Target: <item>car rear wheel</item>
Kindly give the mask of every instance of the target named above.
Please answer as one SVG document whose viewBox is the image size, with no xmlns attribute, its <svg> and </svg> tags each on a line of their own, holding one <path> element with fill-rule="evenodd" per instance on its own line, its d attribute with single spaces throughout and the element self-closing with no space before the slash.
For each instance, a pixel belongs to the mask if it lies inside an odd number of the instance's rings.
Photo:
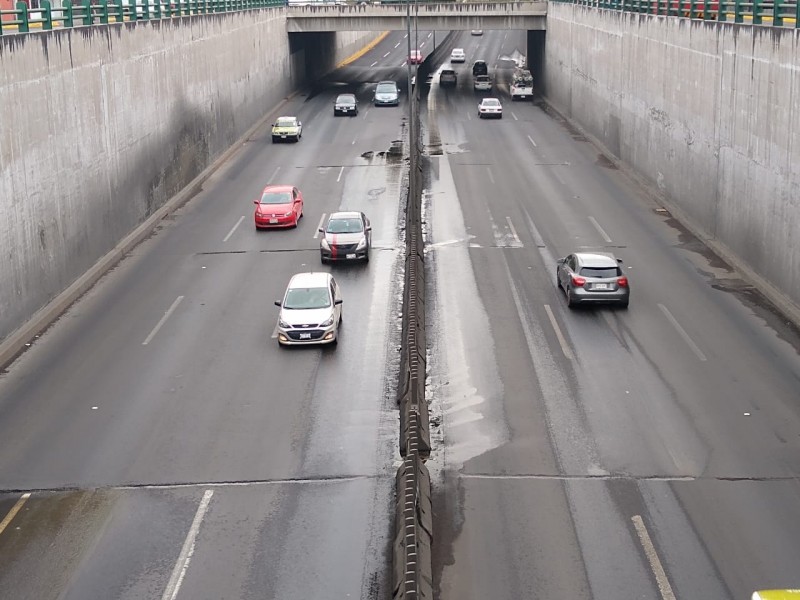
<svg viewBox="0 0 800 600">
<path fill-rule="evenodd" d="M 622 309 L 627 310 L 629 306 L 629 301 L 627 300 L 623 302 L 620 305 Z"/>
</svg>

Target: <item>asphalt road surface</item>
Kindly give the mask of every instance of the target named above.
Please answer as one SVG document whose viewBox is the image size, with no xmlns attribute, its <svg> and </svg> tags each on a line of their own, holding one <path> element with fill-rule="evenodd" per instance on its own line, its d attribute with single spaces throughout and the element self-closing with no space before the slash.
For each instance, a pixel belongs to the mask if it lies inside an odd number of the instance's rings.
<svg viewBox="0 0 800 600">
<path fill-rule="evenodd" d="M 607 600 L 748 599 L 754 589 L 800 586 L 800 337 L 737 274 L 712 255 L 576 131 L 536 102 L 511 102 L 507 89 L 515 58 L 525 54 L 523 33 L 486 31 L 482 37 L 464 33 L 455 45 L 466 48 L 467 64 L 457 66 L 458 88 L 441 89 L 435 77 L 424 107 L 425 144 L 431 156 L 426 194 L 429 354 L 428 377 L 437 448 L 428 464 L 434 476 L 435 582 L 441 600 L 562 598 Z M 570 310 L 555 283 L 556 259 L 578 250 L 612 251 L 623 260 L 632 290 L 630 309 L 595 308 Z M 486 59 L 505 110 L 502 120 L 478 120 L 477 105 L 483 93 L 474 93 L 469 68 L 473 59 Z"/>
<path fill-rule="evenodd" d="M 403 133 L 407 90 L 398 108 L 372 108 L 371 100 L 376 81 L 390 77 L 404 82 L 406 49 L 403 33 L 397 33 L 305 94 L 293 97 L 274 114 L 298 115 L 305 125 L 300 143 L 272 145 L 268 129 L 258 132 L 192 198 L 44 334 L 0 379 L 0 598 L 12 600 L 233 599 L 384 598 L 388 596 L 391 529 L 398 432 L 395 398 L 399 342 L 403 244 L 401 236 L 403 160 L 387 153 Z M 338 349 L 280 349 L 274 336 L 278 310 L 272 302 L 281 298 L 292 273 L 331 269 L 344 292 L 343 327 Z M 316 233 L 325 215 L 338 210 L 363 210 L 373 222 L 373 251 L 369 265 L 321 267 Z M 296 230 L 256 232 L 253 225 L 253 201 L 267 183 L 294 183 L 305 196 L 305 215 Z M 333 98 L 344 91 L 356 92 L 361 104 L 358 118 L 333 117 Z"/>
</svg>

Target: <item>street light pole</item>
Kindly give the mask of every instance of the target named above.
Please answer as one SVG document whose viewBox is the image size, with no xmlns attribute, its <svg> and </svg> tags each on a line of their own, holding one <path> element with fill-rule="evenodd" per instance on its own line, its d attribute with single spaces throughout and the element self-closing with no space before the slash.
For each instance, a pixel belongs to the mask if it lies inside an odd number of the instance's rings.
<svg viewBox="0 0 800 600">
<path fill-rule="evenodd" d="M 416 167 L 416 163 L 415 151 L 413 147 L 415 142 L 414 133 L 415 129 L 413 119 L 413 97 L 412 80 L 411 49 L 411 17 L 410 8 L 411 0 L 406 0 L 407 8 L 407 36 L 408 44 L 407 61 L 408 105 L 409 141 L 411 176 L 413 179 L 414 170 Z"/>
</svg>

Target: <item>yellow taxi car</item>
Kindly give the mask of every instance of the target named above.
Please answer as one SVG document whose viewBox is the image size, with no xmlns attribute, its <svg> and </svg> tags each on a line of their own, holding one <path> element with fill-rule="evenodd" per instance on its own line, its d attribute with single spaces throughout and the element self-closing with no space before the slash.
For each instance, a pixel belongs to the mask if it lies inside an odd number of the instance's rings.
<svg viewBox="0 0 800 600">
<path fill-rule="evenodd" d="M 293 116 L 282 116 L 277 119 L 272 128 L 272 143 L 283 141 L 291 140 L 298 142 L 302 136 L 302 124 L 298 118 Z"/>
<path fill-rule="evenodd" d="M 766 590 L 754 592 L 751 600 L 800 600 L 800 589 L 785 589 L 781 590 Z"/>
</svg>

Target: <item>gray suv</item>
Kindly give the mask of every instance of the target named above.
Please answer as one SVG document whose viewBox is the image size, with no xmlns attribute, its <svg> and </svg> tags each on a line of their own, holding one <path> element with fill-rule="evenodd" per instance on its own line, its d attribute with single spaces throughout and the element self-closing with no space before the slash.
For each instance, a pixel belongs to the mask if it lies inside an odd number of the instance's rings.
<svg viewBox="0 0 800 600">
<path fill-rule="evenodd" d="M 615 303 L 626 309 L 629 305 L 630 289 L 629 283 L 620 266 L 622 261 L 609 253 L 594 253 L 583 252 L 571 254 L 557 261 L 557 284 L 559 288 L 563 289 L 566 295 L 568 306 L 572 308 L 581 303 Z"/>
<path fill-rule="evenodd" d="M 386 105 L 397 106 L 399 103 L 399 90 L 396 83 L 393 81 L 381 81 L 377 84 L 374 96 L 374 106 Z"/>
</svg>

